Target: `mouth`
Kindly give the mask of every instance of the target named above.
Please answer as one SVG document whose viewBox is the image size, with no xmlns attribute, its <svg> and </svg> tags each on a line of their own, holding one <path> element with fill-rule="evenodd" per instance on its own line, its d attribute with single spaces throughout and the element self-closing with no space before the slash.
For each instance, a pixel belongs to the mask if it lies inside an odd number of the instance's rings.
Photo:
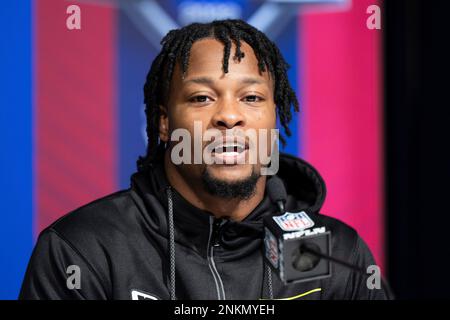
<svg viewBox="0 0 450 320">
<path fill-rule="evenodd" d="M 214 164 L 224 164 L 228 165 L 243 164 L 245 163 L 246 155 L 249 148 L 247 143 L 244 138 L 236 137 L 230 137 L 220 141 L 213 143 L 211 155 L 214 160 Z"/>
</svg>

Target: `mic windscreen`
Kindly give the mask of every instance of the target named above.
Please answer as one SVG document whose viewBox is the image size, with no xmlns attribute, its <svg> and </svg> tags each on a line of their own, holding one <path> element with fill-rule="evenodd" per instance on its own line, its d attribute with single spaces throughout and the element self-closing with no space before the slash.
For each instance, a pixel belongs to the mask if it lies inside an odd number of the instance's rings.
<svg viewBox="0 0 450 320">
<path fill-rule="evenodd" d="M 268 179 L 268 180 L 266 184 L 266 191 L 269 196 L 269 197 L 273 203 L 278 203 L 276 202 L 281 201 L 284 203 L 286 202 L 287 196 L 286 190 L 283 183 L 281 179 L 275 175 Z"/>
</svg>

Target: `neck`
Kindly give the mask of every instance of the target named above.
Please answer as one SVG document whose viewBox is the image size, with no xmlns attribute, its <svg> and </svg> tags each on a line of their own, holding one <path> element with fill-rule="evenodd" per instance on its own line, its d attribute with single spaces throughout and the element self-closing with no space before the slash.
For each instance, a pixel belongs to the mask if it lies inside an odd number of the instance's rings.
<svg viewBox="0 0 450 320">
<path fill-rule="evenodd" d="M 164 166 L 167 178 L 171 186 L 175 188 L 188 202 L 200 209 L 211 212 L 216 218 L 226 218 L 237 221 L 241 221 L 251 213 L 262 200 L 264 197 L 264 193 L 266 180 L 265 176 L 261 176 L 256 183 L 254 194 L 248 199 L 244 200 L 239 198 L 227 199 L 215 196 L 204 190 L 201 177 L 194 181 L 190 178 L 188 182 L 171 161 L 167 151 L 164 158 Z"/>
</svg>

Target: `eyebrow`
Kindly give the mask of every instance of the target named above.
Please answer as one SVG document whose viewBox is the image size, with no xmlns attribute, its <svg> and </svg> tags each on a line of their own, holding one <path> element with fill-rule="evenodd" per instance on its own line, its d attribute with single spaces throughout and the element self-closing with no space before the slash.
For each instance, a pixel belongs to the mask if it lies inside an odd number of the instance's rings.
<svg viewBox="0 0 450 320">
<path fill-rule="evenodd" d="M 186 84 L 190 83 L 203 84 L 208 84 L 210 85 L 214 83 L 214 80 L 212 78 L 208 77 L 196 77 L 198 78 L 194 78 L 182 81 Z"/>
<path fill-rule="evenodd" d="M 186 84 L 190 83 L 203 84 L 211 85 L 215 82 L 212 78 L 208 77 L 199 77 L 190 79 L 182 81 Z M 267 83 L 265 82 L 267 81 L 252 77 L 244 77 L 238 81 L 241 83 L 246 84 L 262 84 Z"/>
</svg>

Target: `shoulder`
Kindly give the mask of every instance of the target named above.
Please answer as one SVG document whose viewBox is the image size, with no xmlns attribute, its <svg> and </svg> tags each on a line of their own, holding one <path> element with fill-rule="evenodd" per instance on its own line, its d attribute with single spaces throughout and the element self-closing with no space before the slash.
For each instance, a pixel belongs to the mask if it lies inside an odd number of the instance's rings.
<svg viewBox="0 0 450 320">
<path fill-rule="evenodd" d="M 354 261 L 362 249 L 367 248 L 363 245 L 360 244 L 363 242 L 357 231 L 352 227 L 339 219 L 323 214 L 311 214 L 311 218 L 315 221 L 317 226 L 324 226 L 331 234 L 332 251 L 334 256 L 349 261 Z"/>
<path fill-rule="evenodd" d="M 360 266 L 364 266 L 376 264 L 373 254 L 366 243 L 357 231 L 353 227 L 338 219 L 322 214 L 312 214 L 311 218 L 316 222 L 317 226 L 324 226 L 331 234 L 332 255 L 335 257 Z"/>
<path fill-rule="evenodd" d="M 331 256 L 349 264 L 361 270 L 369 270 L 368 267 L 378 267 L 370 249 L 355 229 L 338 219 L 321 214 L 317 214 L 312 218 L 326 228 L 331 234 Z M 383 282 L 381 290 L 371 290 L 367 285 L 367 278 L 364 274 L 338 264 L 333 264 L 333 277 L 324 281 L 326 295 L 326 299 L 388 299 L 393 297 L 390 292 L 389 287 Z"/>
<path fill-rule="evenodd" d="M 346 241 L 352 242 L 356 241 L 358 237 L 358 233 L 354 228 L 342 221 L 336 218 L 321 213 L 319 214 L 311 214 L 311 218 L 315 221 L 318 226 L 325 226 L 327 230 L 331 232 L 334 236 Z"/>
<path fill-rule="evenodd" d="M 66 214 L 57 220 L 41 232 L 40 238 L 50 233 L 54 233 L 72 247 L 78 249 L 81 253 L 86 255 L 95 254 L 104 251 L 104 248 L 113 247 L 114 245 L 123 241 L 138 228 L 142 213 L 137 207 L 130 193 L 129 188 L 106 196 L 89 203 Z"/>
<path fill-rule="evenodd" d="M 130 218 L 131 210 L 133 203 L 129 190 L 122 190 L 98 199 L 80 207 L 64 215 L 50 225 L 47 229 L 50 229 L 60 234 L 69 236 L 82 231 L 84 232 L 95 231 L 96 233 L 100 232 L 104 229 L 112 226 L 121 224 Z"/>
</svg>

